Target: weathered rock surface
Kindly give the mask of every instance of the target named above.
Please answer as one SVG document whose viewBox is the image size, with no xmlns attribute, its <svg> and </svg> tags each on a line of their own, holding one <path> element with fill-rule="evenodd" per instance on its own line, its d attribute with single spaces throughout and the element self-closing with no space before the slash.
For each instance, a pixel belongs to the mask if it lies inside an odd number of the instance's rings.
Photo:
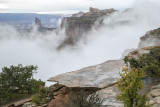
<svg viewBox="0 0 160 107">
<path fill-rule="evenodd" d="M 116 100 L 116 95 L 120 93 L 118 89 L 114 84 L 113 86 L 111 86 L 96 92 L 99 96 L 100 98 L 104 100 L 102 104 L 103 105 L 107 106 L 108 107 L 123 107 L 123 104 L 120 102 Z"/>
<path fill-rule="evenodd" d="M 51 78 L 47 81 L 59 82 L 58 83 L 68 87 L 92 87 L 103 88 L 110 85 L 114 84 L 120 77 L 119 73 L 121 70 L 123 65 L 125 65 L 123 61 L 124 60 L 110 60 L 101 64 L 93 66 L 91 66 L 75 71 L 62 74 L 59 75 Z"/>
<path fill-rule="evenodd" d="M 104 103 L 104 105 L 112 105 L 112 107 L 117 107 L 116 104 L 119 107 L 121 107 L 122 104 L 116 100 L 116 94 L 118 93 L 118 89 L 114 86 L 113 85 L 120 77 L 119 73 L 121 70 L 123 65 L 125 65 L 123 61 L 124 60 L 110 60 L 100 64 L 96 65 L 87 67 L 79 70 L 67 73 L 61 74 L 57 76 L 51 78 L 47 81 L 53 81 L 58 83 L 59 84 L 55 87 L 61 87 L 59 88 L 55 88 L 53 94 L 54 92 L 55 99 L 53 99 L 49 105 L 49 107 L 65 107 L 65 105 L 69 102 L 73 95 L 75 95 L 77 91 L 84 90 L 82 91 L 93 93 L 98 92 L 96 93 L 100 94 L 100 97 L 105 100 Z M 97 91 L 100 90 L 102 91 Z"/>
<path fill-rule="evenodd" d="M 146 47 L 139 49 L 137 49 L 133 51 L 128 54 L 129 58 L 133 58 L 138 59 L 141 55 L 145 53 L 149 53 L 151 51 L 149 50 L 156 47 L 160 47 L 160 45 L 155 45 L 153 46 Z"/>
<path fill-rule="evenodd" d="M 140 40 L 138 48 L 142 48 L 151 46 L 158 45 L 160 44 L 160 28 L 147 32 L 147 34 L 146 35 L 140 38 Z"/>
<path fill-rule="evenodd" d="M 160 89 L 155 89 L 151 91 L 150 94 L 152 97 L 156 97 L 160 96 Z"/>
<path fill-rule="evenodd" d="M 150 99 L 148 100 L 150 100 L 149 103 L 154 105 L 152 106 L 155 107 L 160 107 L 160 84 L 159 84 L 155 86 L 152 86 L 152 88 L 149 94 Z"/>
</svg>

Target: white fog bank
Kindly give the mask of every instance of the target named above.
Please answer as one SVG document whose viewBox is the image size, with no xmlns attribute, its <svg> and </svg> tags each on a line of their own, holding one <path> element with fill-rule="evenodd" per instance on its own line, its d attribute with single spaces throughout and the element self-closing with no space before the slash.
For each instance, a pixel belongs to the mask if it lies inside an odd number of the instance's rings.
<svg viewBox="0 0 160 107">
<path fill-rule="evenodd" d="M 62 41 L 64 38 L 64 31 L 57 35 L 53 32 L 49 32 L 44 34 L 39 33 L 35 31 L 28 33 L 23 34 L 19 33 L 13 28 L 7 25 L 0 25 L 0 68 L 7 66 L 20 64 L 24 65 L 37 65 L 38 67 L 37 74 L 34 76 L 38 79 L 41 79 L 45 81 L 51 77 L 55 76 L 59 74 L 72 71 L 77 70 L 84 67 L 101 63 L 108 60 L 115 59 L 119 59 L 123 51 L 127 49 L 137 48 L 140 37 L 144 35 L 148 31 L 160 27 L 160 6 L 155 4 L 147 3 L 143 3 L 134 6 L 133 10 L 129 10 L 126 12 L 119 12 L 115 13 L 109 17 L 106 17 L 104 21 L 105 25 L 97 30 L 93 30 L 88 34 L 86 38 L 82 39 L 74 48 L 67 47 L 60 51 L 57 51 L 56 48 Z M 84 42 L 85 39 L 85 44 Z"/>
</svg>

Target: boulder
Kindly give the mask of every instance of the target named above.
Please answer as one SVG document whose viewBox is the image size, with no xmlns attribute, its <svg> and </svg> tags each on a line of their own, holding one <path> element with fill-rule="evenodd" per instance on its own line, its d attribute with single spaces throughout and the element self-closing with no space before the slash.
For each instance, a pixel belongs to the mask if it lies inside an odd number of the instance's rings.
<svg viewBox="0 0 160 107">
<path fill-rule="evenodd" d="M 57 83 L 68 87 L 90 87 L 103 88 L 110 85 L 114 84 L 120 77 L 119 73 L 121 70 L 123 65 L 125 65 L 123 61 L 124 60 L 110 60 L 100 64 L 96 65 L 87 67 L 79 70 L 62 74 L 59 75 L 51 78 L 47 81 L 55 82 L 59 82 Z"/>
</svg>

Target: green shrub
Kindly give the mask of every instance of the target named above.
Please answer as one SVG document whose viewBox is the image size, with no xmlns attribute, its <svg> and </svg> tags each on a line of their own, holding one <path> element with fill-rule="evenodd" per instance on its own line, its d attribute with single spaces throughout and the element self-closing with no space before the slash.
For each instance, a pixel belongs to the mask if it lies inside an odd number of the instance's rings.
<svg viewBox="0 0 160 107">
<path fill-rule="evenodd" d="M 117 86 L 121 93 L 118 95 L 117 96 L 117 100 L 119 100 L 123 102 L 124 103 L 124 107 L 147 107 L 146 103 L 148 99 L 147 99 L 146 95 L 141 95 L 140 91 L 143 87 L 143 83 L 142 79 L 144 76 L 144 72 L 141 70 L 140 70 L 133 68 L 129 69 L 131 68 L 124 67 L 121 74 L 120 73 L 121 78 L 117 81 Z"/>
<path fill-rule="evenodd" d="M 151 49 L 149 53 L 143 54 L 138 58 L 140 59 L 136 59 L 132 58 L 130 59 L 127 57 L 124 58 L 124 62 L 127 64 L 129 62 L 131 67 L 134 68 L 141 69 L 145 72 L 147 76 L 160 76 L 160 48 L 158 47 Z"/>
<path fill-rule="evenodd" d="M 32 101 L 36 106 L 40 106 L 41 99 L 39 95 L 40 94 L 35 94 L 37 95 L 32 96 Z"/>
<path fill-rule="evenodd" d="M 32 102 L 38 106 L 42 105 L 51 101 L 52 98 L 53 100 L 53 94 L 51 90 L 50 91 L 50 87 L 43 87 L 39 88 L 39 89 L 38 93 L 33 96 L 32 97 Z M 47 99 L 48 97 L 49 99 L 50 100 Z"/>
</svg>

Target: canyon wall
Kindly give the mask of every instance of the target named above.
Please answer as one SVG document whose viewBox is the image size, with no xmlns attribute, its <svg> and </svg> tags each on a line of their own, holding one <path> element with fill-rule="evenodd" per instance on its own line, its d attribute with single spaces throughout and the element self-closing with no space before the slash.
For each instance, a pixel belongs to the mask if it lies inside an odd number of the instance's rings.
<svg viewBox="0 0 160 107">
<path fill-rule="evenodd" d="M 138 48 L 142 48 L 150 46 L 152 46 L 160 44 L 160 28 L 159 28 L 152 30 L 146 33 L 146 35 L 145 35 L 140 38 L 140 42 L 139 43 Z"/>
<path fill-rule="evenodd" d="M 76 44 L 76 42 L 80 40 L 83 36 L 92 29 L 92 26 L 93 28 L 96 21 L 97 23 L 96 27 L 101 25 L 103 21 L 103 17 L 109 15 L 117 10 L 112 9 L 98 10 L 100 9 L 90 7 L 90 11 L 86 13 L 82 12 L 81 12 L 74 14 L 70 17 L 65 17 L 62 19 L 61 28 L 61 29 L 65 29 L 65 32 L 66 38 L 60 46 L 58 47 L 59 49 L 66 46 L 67 45 L 72 45 Z"/>
</svg>

